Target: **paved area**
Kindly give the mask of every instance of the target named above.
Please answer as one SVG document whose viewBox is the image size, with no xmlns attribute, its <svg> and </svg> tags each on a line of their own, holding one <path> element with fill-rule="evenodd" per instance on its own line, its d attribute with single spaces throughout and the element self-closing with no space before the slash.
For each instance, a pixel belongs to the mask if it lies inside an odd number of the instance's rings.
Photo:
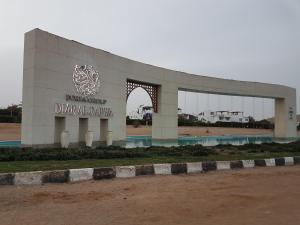
<svg viewBox="0 0 300 225">
<path fill-rule="evenodd" d="M 300 166 L 284 167 L 260 168 L 234 171 L 212 172 L 204 174 L 167 176 L 154 176 L 86 182 L 70 184 L 61 184 L 38 186 L 25 186 L 21 187 L 9 186 L 0 186 L 0 225 L 40 225 L 44 224 L 51 225 L 93 225 L 115 224 L 142 225 L 153 224 L 157 225 L 174 224 L 194 225 L 198 224 L 247 225 L 293 225 L 300 224 L 300 216 L 299 212 L 300 206 Z"/>
</svg>

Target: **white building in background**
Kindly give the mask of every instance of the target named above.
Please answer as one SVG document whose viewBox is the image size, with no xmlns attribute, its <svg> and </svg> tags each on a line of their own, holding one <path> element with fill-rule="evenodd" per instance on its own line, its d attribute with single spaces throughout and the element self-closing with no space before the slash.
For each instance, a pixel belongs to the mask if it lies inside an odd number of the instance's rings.
<svg viewBox="0 0 300 225">
<path fill-rule="evenodd" d="M 153 108 L 152 106 L 148 106 L 140 105 L 137 109 L 137 110 L 132 111 L 128 113 L 129 119 L 136 120 L 143 120 L 143 119 L 147 120 L 151 120 L 152 118 Z M 182 109 L 180 108 L 178 108 L 178 115 L 181 115 L 182 113 Z"/>
<path fill-rule="evenodd" d="M 248 123 L 249 121 L 249 117 L 245 117 L 244 114 L 244 112 L 236 111 L 213 111 L 207 110 L 209 111 L 201 112 L 198 116 L 198 120 L 205 123 L 210 123 L 225 122 L 229 122 Z"/>
<path fill-rule="evenodd" d="M 128 114 L 128 115 L 130 119 L 139 120 L 145 119 L 149 120 L 153 118 L 152 117 L 153 107 L 151 106 L 147 106 L 141 105 L 136 109 L 138 110 L 132 111 Z"/>
</svg>

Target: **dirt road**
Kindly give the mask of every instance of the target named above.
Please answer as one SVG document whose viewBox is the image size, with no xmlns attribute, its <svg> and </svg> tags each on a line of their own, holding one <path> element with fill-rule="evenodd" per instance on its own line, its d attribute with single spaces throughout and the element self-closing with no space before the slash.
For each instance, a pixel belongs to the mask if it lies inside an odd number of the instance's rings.
<svg viewBox="0 0 300 225">
<path fill-rule="evenodd" d="M 72 184 L 51 185 L 28 187 L 0 187 L 0 225 L 40 225 L 44 224 L 51 225 L 109 225 L 147 225 L 151 224 L 160 225 L 172 224 L 197 225 L 219 224 L 224 225 L 295 225 L 300 224 L 300 188 L 300 166 L 288 167 L 266 168 L 221 172 L 213 172 L 206 174 L 171 176 L 161 176 L 141 177 L 130 179 L 121 179 L 87 182 Z"/>
</svg>

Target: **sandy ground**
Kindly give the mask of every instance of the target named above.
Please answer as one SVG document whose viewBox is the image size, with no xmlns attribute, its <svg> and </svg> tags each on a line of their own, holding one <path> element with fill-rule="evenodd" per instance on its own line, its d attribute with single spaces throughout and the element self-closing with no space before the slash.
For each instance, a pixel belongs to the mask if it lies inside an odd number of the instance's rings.
<svg viewBox="0 0 300 225">
<path fill-rule="evenodd" d="M 178 131 L 180 135 L 203 136 L 212 136 L 235 135 L 258 135 L 273 134 L 273 130 L 261 129 L 236 128 L 226 128 L 212 127 L 208 128 L 202 127 L 179 127 Z M 21 134 L 20 124 L 10 124 L 0 123 L 0 141 L 7 140 L 21 140 Z M 151 135 L 152 129 L 150 126 L 143 126 L 136 128 L 132 126 L 127 126 L 127 135 Z M 298 136 L 300 136 L 300 132 L 298 132 Z"/>
<path fill-rule="evenodd" d="M 259 129 L 237 128 L 231 128 L 209 127 L 210 128 L 203 127 L 179 127 L 178 131 L 180 136 L 181 135 L 202 136 L 213 136 L 234 135 L 254 135 L 269 134 L 273 134 L 273 130 L 263 129 Z M 146 127 L 147 126 L 143 126 L 136 128 L 132 126 L 127 126 L 127 135 L 151 135 L 152 129 L 150 126 Z"/>
<path fill-rule="evenodd" d="M 158 176 L 140 177 L 129 179 L 119 179 L 103 181 L 95 181 L 72 184 L 61 184 L 25 187 L 4 186 L 0 188 L 0 225 L 45 225 L 109 225 L 126 225 L 147 225 L 151 224 L 160 225 L 170 224 L 175 225 L 206 225 L 210 224 L 235 225 L 295 225 L 300 224 L 300 188 L 300 166 L 291 167 L 261 168 L 235 171 L 213 172 L 206 174 L 167 176 Z"/>
<path fill-rule="evenodd" d="M 8 123 L 0 123 L 0 141 L 7 140 L 20 140 L 21 138 L 21 131 L 20 124 Z"/>
</svg>

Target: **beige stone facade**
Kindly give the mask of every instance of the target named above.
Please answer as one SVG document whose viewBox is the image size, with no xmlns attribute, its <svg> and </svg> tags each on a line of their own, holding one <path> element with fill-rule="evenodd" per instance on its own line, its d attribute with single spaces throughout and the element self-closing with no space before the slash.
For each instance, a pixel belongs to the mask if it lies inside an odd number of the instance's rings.
<svg viewBox="0 0 300 225">
<path fill-rule="evenodd" d="M 35 29 L 25 34 L 23 83 L 23 105 L 22 142 L 23 146 L 42 145 L 50 145 L 60 142 L 61 131 L 68 131 L 70 144 L 84 141 L 85 132 L 92 131 L 94 141 L 105 141 L 107 134 L 110 130 L 113 141 L 120 141 L 126 139 L 126 83 L 127 79 L 135 80 L 154 84 L 159 86 L 158 91 L 158 111 L 153 116 L 153 126 L 152 137 L 158 139 L 177 139 L 177 124 L 178 90 L 228 95 L 262 97 L 275 99 L 275 137 L 296 137 L 296 90 L 287 86 L 221 79 L 191 74 L 165 69 L 131 60 L 60 37 L 38 29 Z M 100 73 L 100 85 L 99 92 L 92 98 L 106 100 L 104 104 L 85 102 L 66 101 L 66 95 L 78 95 L 72 78 L 75 65 L 91 65 Z M 108 109 L 112 111 L 112 115 L 100 113 L 82 115 L 76 114 L 60 114 L 55 108 L 57 104 L 70 104 L 77 108 L 82 106 Z"/>
</svg>

